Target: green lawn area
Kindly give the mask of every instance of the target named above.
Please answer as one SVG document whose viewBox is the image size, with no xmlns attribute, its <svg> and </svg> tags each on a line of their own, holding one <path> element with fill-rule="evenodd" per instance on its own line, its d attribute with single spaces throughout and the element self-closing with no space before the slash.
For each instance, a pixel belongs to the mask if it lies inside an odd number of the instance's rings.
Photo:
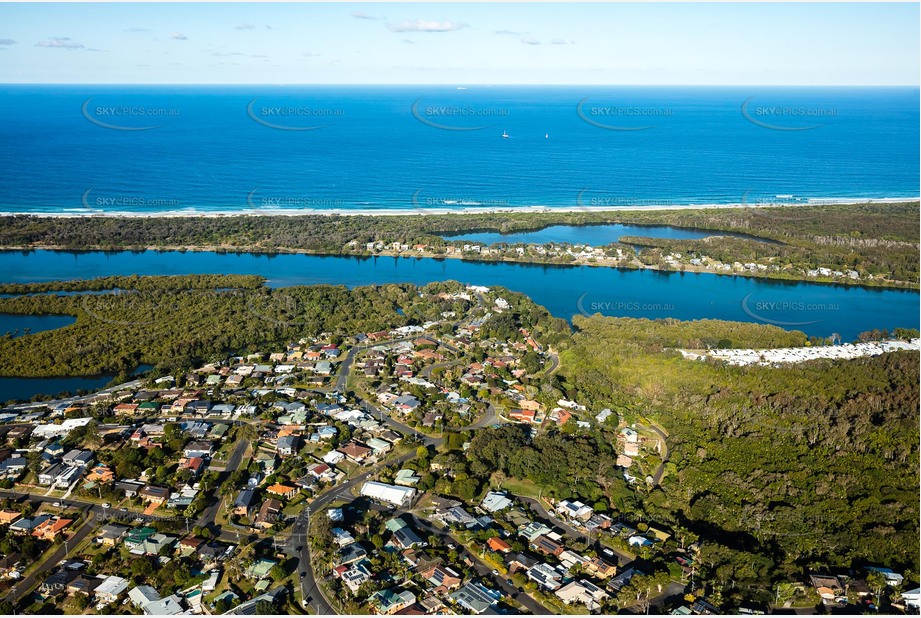
<svg viewBox="0 0 921 618">
<path fill-rule="evenodd" d="M 517 496 L 520 496 L 536 498 L 541 494 L 541 487 L 530 480 L 508 479 L 502 482 L 501 487 L 506 490 Z"/>
</svg>

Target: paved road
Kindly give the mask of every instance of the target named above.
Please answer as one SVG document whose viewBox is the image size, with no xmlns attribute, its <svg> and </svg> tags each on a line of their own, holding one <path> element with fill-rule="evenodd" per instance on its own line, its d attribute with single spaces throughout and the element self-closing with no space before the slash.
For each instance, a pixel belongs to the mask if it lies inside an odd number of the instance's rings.
<svg viewBox="0 0 921 618">
<path fill-rule="evenodd" d="M 437 363 L 425 366 L 420 372 L 419 376 L 423 378 L 429 378 L 435 369 L 451 367 L 463 363 L 462 359 L 457 359 L 455 360 Z"/>
<path fill-rule="evenodd" d="M 305 517 L 297 519 L 289 537 L 289 542 L 285 549 L 286 552 L 299 557 L 298 571 L 304 599 L 314 597 L 310 604 L 318 614 L 338 614 L 335 604 L 332 604 L 316 581 L 309 541 L 309 520 Z M 352 500 L 351 491 L 362 484 L 378 472 L 381 467 L 395 463 L 402 463 L 414 457 L 416 453 L 410 453 L 401 457 L 370 469 L 342 484 L 334 486 L 313 500 L 309 506 L 311 516 L 322 511 L 335 501 L 342 499 Z"/>
<path fill-rule="evenodd" d="M 493 404 L 489 403 L 486 412 L 481 419 L 474 423 L 463 428 L 464 431 L 482 429 L 493 425 L 500 424 L 504 421 L 498 417 L 496 410 Z"/>
<path fill-rule="evenodd" d="M 83 396 L 74 396 L 66 398 L 46 401 L 20 403 L 0 408 L 11 410 L 26 410 L 38 407 L 53 406 L 64 403 L 72 403 L 80 401 L 87 401 L 94 398 L 100 394 L 107 394 L 121 390 L 138 388 L 146 381 L 143 379 L 137 379 L 125 383 L 95 391 L 92 394 Z"/>
<path fill-rule="evenodd" d="M 469 558 L 479 576 L 485 581 L 491 581 L 507 596 L 512 598 L 534 614 L 539 615 L 550 615 L 554 613 L 527 594 L 519 592 L 515 586 L 509 585 L 501 575 L 494 575 L 491 567 L 482 561 L 474 554 L 466 549 L 461 542 L 447 531 L 436 526 L 429 521 L 416 514 L 403 510 L 396 510 L 395 515 L 403 516 L 412 521 L 416 527 L 439 537 L 444 544 L 452 543 L 457 546 L 458 555 L 462 558 Z"/>
<path fill-rule="evenodd" d="M 322 588 L 318 586 L 312 561 L 309 540 L 309 520 L 305 517 L 297 520 L 292 528 L 285 551 L 299 557 L 298 570 L 304 599 L 313 598 L 310 605 L 319 614 L 334 614 L 338 613 L 334 605 L 325 595 Z M 334 502 L 340 500 L 350 501 L 353 497 L 351 492 L 377 473 L 383 467 L 395 464 L 401 464 L 415 457 L 415 452 L 410 452 L 396 459 L 388 460 L 339 485 L 332 487 L 315 498 L 309 505 L 311 515 L 321 512 Z M 368 413 L 377 416 L 387 426 L 405 435 L 412 435 L 416 432 L 410 427 L 394 419 L 366 401 L 358 398 L 359 405 Z M 436 447 L 442 443 L 443 439 L 421 436 L 420 445 Z"/>
<path fill-rule="evenodd" d="M 654 425 L 649 427 L 641 425 L 642 428 L 648 429 L 654 432 L 659 436 L 662 449 L 661 452 L 661 462 L 652 476 L 653 478 L 653 485 L 659 485 L 664 474 L 665 470 L 665 464 L 667 463 L 669 456 L 669 452 L 666 437 L 667 439 L 667 434 Z"/>
<path fill-rule="evenodd" d="M 527 504 L 542 517 L 563 531 L 566 536 L 574 540 L 589 540 L 588 533 L 580 531 L 568 524 L 549 512 L 540 501 L 534 498 L 520 496 L 516 496 L 517 499 Z M 620 566 L 633 561 L 634 557 L 620 550 L 608 547 L 618 558 Z"/>
<path fill-rule="evenodd" d="M 49 575 L 51 570 L 69 555 L 94 529 L 99 522 L 97 518 L 104 510 L 99 506 L 91 503 L 80 503 L 89 506 L 83 510 L 88 515 L 83 524 L 67 539 L 66 544 L 62 544 L 54 551 L 29 575 L 18 582 L 8 593 L 5 600 L 15 604 L 28 594 Z M 2 494 L 20 496 L 26 495 L 33 500 L 48 502 L 57 501 L 56 497 L 47 499 L 43 497 L 6 491 Z M 69 505 L 76 501 L 68 501 Z"/>
<path fill-rule="evenodd" d="M 559 356 L 555 353 L 550 352 L 550 366 L 544 369 L 544 374 L 549 375 L 556 371 L 560 364 L 559 360 Z"/>
<path fill-rule="evenodd" d="M 249 445 L 246 440 L 240 439 L 232 452 L 220 477 L 221 481 L 227 478 L 238 468 Z M 205 509 L 195 525 L 202 527 L 207 527 L 213 524 L 222 501 L 223 500 L 219 497 Z M 209 490 L 212 494 L 219 489 L 219 483 L 217 483 Z"/>
</svg>

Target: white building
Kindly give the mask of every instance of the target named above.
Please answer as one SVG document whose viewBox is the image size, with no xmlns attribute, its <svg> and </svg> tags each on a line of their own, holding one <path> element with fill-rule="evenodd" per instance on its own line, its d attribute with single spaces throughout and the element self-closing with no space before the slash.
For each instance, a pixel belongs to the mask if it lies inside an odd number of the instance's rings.
<svg viewBox="0 0 921 618">
<path fill-rule="evenodd" d="M 572 501 L 567 499 L 559 501 L 556 507 L 557 512 L 571 519 L 586 520 L 590 518 L 593 513 L 593 509 L 584 504 L 579 501 Z"/>
<path fill-rule="evenodd" d="M 362 487 L 360 491 L 361 495 L 367 497 L 401 507 L 409 505 L 415 496 L 416 490 L 410 487 L 404 487 L 382 483 L 374 481 L 368 481 Z"/>
<path fill-rule="evenodd" d="M 556 596 L 568 605 L 574 602 L 583 604 L 590 608 L 597 605 L 608 596 L 602 589 L 588 581 L 583 579 L 578 581 L 573 581 L 559 589 L 555 592 Z"/>
</svg>

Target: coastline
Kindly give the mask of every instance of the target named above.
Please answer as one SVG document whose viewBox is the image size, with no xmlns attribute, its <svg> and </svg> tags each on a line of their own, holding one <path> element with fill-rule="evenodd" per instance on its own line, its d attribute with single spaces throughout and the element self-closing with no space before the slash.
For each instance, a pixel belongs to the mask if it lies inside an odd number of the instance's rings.
<svg viewBox="0 0 921 618">
<path fill-rule="evenodd" d="M 493 207 L 469 207 L 457 208 L 443 207 L 431 208 L 425 207 L 384 209 L 312 208 L 287 209 L 281 208 L 218 210 L 199 210 L 194 208 L 145 212 L 129 211 L 103 211 L 87 208 L 66 210 L 61 212 L 34 212 L 0 211 L 0 217 L 27 216 L 41 218 L 211 218 L 259 216 L 380 216 L 405 216 L 493 214 L 550 214 L 640 212 L 654 212 L 683 210 L 746 209 L 775 208 L 794 209 L 800 207 L 833 206 L 868 204 L 885 204 L 921 202 L 921 196 L 900 198 L 819 198 L 793 203 L 788 202 L 770 203 L 762 201 L 755 203 L 738 202 L 734 203 L 640 205 L 608 206 L 576 206 L 554 207 L 549 206 Z"/>
<path fill-rule="evenodd" d="M 28 252 L 39 251 L 73 253 L 101 252 L 106 253 L 131 252 L 223 253 L 228 254 L 279 255 L 298 255 L 365 260 L 381 257 L 407 259 L 457 260 L 478 263 L 511 264 L 564 268 L 608 268 L 625 271 L 652 271 L 679 274 L 698 274 L 729 277 L 739 277 L 796 284 L 810 284 L 919 293 L 919 287 L 884 280 L 851 282 L 823 278 L 807 279 L 768 273 L 742 271 L 738 272 L 716 271 L 697 266 L 686 266 L 682 269 L 664 268 L 656 264 L 642 264 L 635 262 L 615 263 L 581 260 L 566 263 L 507 258 L 493 259 L 472 259 L 466 256 L 454 254 L 436 254 L 429 252 L 408 253 L 385 250 L 373 253 L 337 253 L 298 248 L 287 248 L 270 250 L 256 246 L 248 247 L 213 245 L 192 246 L 170 245 L 159 246 L 154 245 L 126 247 L 114 249 L 103 246 L 89 246 L 77 249 L 71 247 L 56 245 L 30 246 L 12 246 L 0 246 L 0 252 Z"/>
</svg>

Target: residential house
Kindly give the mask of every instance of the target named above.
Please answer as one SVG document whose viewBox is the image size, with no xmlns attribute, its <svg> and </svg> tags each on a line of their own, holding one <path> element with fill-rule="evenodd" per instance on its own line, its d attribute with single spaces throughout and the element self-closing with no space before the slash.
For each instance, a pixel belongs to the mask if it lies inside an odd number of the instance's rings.
<svg viewBox="0 0 921 618">
<path fill-rule="evenodd" d="M 252 563 L 246 570 L 245 572 L 247 576 L 253 579 L 261 579 L 269 576 L 271 569 L 277 565 L 278 561 L 271 559 L 263 558 L 259 558 Z"/>
<path fill-rule="evenodd" d="M 166 502 L 170 494 L 170 489 L 151 485 L 145 485 L 137 494 L 148 503 L 153 504 L 161 505 Z"/>
<path fill-rule="evenodd" d="M 470 582 L 456 591 L 450 594 L 450 597 L 470 614 L 478 615 L 486 613 L 496 613 L 495 608 L 496 603 L 501 599 L 501 592 L 488 588 L 477 582 Z"/>
<path fill-rule="evenodd" d="M 141 609 L 145 606 L 156 601 L 160 600 L 160 595 L 155 589 L 147 585 L 140 585 L 130 590 L 128 594 L 129 599 L 136 608 Z"/>
<path fill-rule="evenodd" d="M 414 547 L 427 545 L 412 529 L 407 526 L 405 526 L 393 532 L 390 544 L 400 549 L 406 549 Z"/>
<path fill-rule="evenodd" d="M 84 468 L 88 466 L 92 462 L 94 457 L 92 452 L 87 450 L 73 449 L 63 456 L 62 462 L 67 466 L 74 466 Z"/>
<path fill-rule="evenodd" d="M 213 455 L 214 449 L 213 444 L 208 441 L 193 441 L 185 446 L 183 453 L 186 458 L 200 457 L 201 458 L 209 458 Z"/>
<path fill-rule="evenodd" d="M 70 519 L 54 517 L 40 523 L 34 527 L 31 533 L 34 536 L 45 540 L 52 541 L 66 529 L 74 521 Z"/>
<path fill-rule="evenodd" d="M 79 572 L 66 569 L 61 569 L 43 580 L 39 587 L 39 592 L 46 597 L 54 596 L 65 591 L 68 584 L 79 576 Z"/>
<path fill-rule="evenodd" d="M 517 552 L 513 554 L 506 554 L 505 561 L 511 573 L 521 570 L 527 570 L 538 564 L 541 561 L 536 557 L 525 552 Z"/>
<path fill-rule="evenodd" d="M 266 529 L 270 528 L 275 524 L 282 509 L 282 503 L 278 500 L 272 498 L 266 500 L 262 505 L 256 517 L 253 522 L 253 528 Z"/>
<path fill-rule="evenodd" d="M 297 488 L 281 484 L 275 484 L 267 488 L 267 493 L 279 496 L 287 500 L 293 498 L 298 492 Z"/>
<path fill-rule="evenodd" d="M 160 533 L 151 535 L 133 548 L 130 553 L 138 555 L 146 555 L 157 556 L 161 555 L 166 551 L 170 551 L 176 543 L 177 537 Z"/>
<path fill-rule="evenodd" d="M 844 593 L 844 585 L 837 576 L 815 574 L 810 576 L 810 580 L 816 591 L 823 600 L 828 601 L 833 600 Z"/>
<path fill-rule="evenodd" d="M 562 584 L 563 574 L 557 569 L 545 563 L 540 563 L 528 569 L 527 574 L 528 578 L 533 581 L 540 587 L 552 592 L 560 588 Z"/>
<path fill-rule="evenodd" d="M 394 479 L 394 484 L 401 486 L 413 487 L 421 481 L 421 477 L 416 474 L 412 469 L 400 469 L 397 473 Z"/>
<path fill-rule="evenodd" d="M 94 577 L 89 577 L 84 575 L 80 575 L 69 583 L 66 588 L 66 590 L 70 595 L 82 594 L 89 597 L 93 594 L 96 589 L 102 582 L 102 580 Z"/>
<path fill-rule="evenodd" d="M 565 549 L 563 545 L 554 541 L 547 536 L 541 535 L 530 542 L 530 548 L 546 555 L 559 556 Z"/>
<path fill-rule="evenodd" d="M 255 500 L 255 491 L 251 489 L 246 489 L 239 492 L 233 504 L 232 513 L 238 515 L 248 518 L 251 514 Z"/>
<path fill-rule="evenodd" d="M 491 513 L 498 512 L 510 507 L 512 505 L 512 501 L 505 492 L 490 491 L 483 500 L 481 504 L 482 508 Z"/>
<path fill-rule="evenodd" d="M 118 544 L 127 533 L 129 529 L 127 526 L 123 526 L 116 524 L 105 524 L 102 527 L 96 537 L 96 541 L 100 544 L 108 547 L 112 547 Z"/>
<path fill-rule="evenodd" d="M 590 559 L 584 566 L 585 571 L 597 577 L 602 579 L 615 576 L 617 571 L 616 566 L 609 563 L 600 557 L 597 556 Z"/>
<path fill-rule="evenodd" d="M 60 464 L 56 464 L 48 467 L 39 473 L 38 478 L 39 485 L 50 485 L 54 484 L 57 478 L 64 472 L 65 468 Z"/>
<path fill-rule="evenodd" d="M 117 576 L 104 576 L 101 582 L 95 589 L 94 594 L 97 600 L 101 603 L 112 603 L 116 601 L 121 594 L 127 590 L 129 583 L 127 579 Z"/>
<path fill-rule="evenodd" d="M 392 615 L 409 606 L 416 602 L 416 596 L 407 590 L 399 591 L 392 589 L 386 589 L 375 592 L 369 599 L 369 602 L 373 607 L 378 615 Z"/>
<path fill-rule="evenodd" d="M 110 467 L 101 463 L 97 463 L 90 471 L 87 476 L 87 481 L 104 484 L 114 481 L 114 473 Z"/>
<path fill-rule="evenodd" d="M 586 605 L 589 609 L 593 609 L 599 606 L 608 596 L 602 589 L 585 579 L 581 579 L 577 581 L 573 581 L 555 591 L 555 595 L 562 600 L 565 604 L 580 603 Z"/>
<path fill-rule="evenodd" d="M 357 542 L 345 546 L 339 549 L 336 560 L 337 565 L 350 564 L 366 558 L 368 556 L 367 552 L 361 544 Z"/>
<path fill-rule="evenodd" d="M 511 545 L 499 537 L 495 536 L 487 539 L 487 544 L 490 549 L 495 552 L 504 554 L 511 551 Z"/>
<path fill-rule="evenodd" d="M 8 525 L 12 523 L 21 517 L 21 513 L 17 511 L 4 509 L 0 511 L 0 525 Z"/>
<path fill-rule="evenodd" d="M 372 454 L 372 449 L 350 441 L 350 443 L 336 450 L 355 463 L 362 464 Z"/>
<path fill-rule="evenodd" d="M 27 469 L 27 459 L 24 457 L 8 457 L 0 463 L 0 476 L 11 479 L 16 479 Z"/>
<path fill-rule="evenodd" d="M 372 449 L 372 453 L 376 458 L 390 451 L 393 446 L 388 442 L 375 437 L 366 441 L 367 446 Z"/>
<path fill-rule="evenodd" d="M 285 457 L 293 455 L 297 453 L 299 446 L 300 439 L 299 436 L 292 435 L 279 438 L 276 448 L 277 452 L 281 457 Z"/>
<path fill-rule="evenodd" d="M 147 604 L 142 609 L 145 615 L 164 616 L 184 614 L 185 610 L 182 603 L 182 597 L 174 594 L 169 596 Z"/>
<path fill-rule="evenodd" d="M 593 509 L 579 501 L 574 501 L 565 499 L 558 502 L 556 506 L 556 511 L 567 518 L 582 521 L 587 521 L 593 514 Z"/>
<path fill-rule="evenodd" d="M 419 575 L 435 586 L 438 592 L 453 590 L 459 587 L 463 580 L 463 576 L 452 568 L 441 565 L 433 565 L 419 572 Z"/>
<path fill-rule="evenodd" d="M 343 565 L 336 567 L 337 571 L 342 570 L 339 574 L 340 578 L 353 594 L 365 583 L 370 580 L 372 574 L 369 566 L 367 562 L 363 560 L 354 564 L 350 567 Z"/>
<path fill-rule="evenodd" d="M 277 462 L 277 458 L 275 453 L 270 451 L 260 450 L 256 453 L 255 462 L 259 464 L 265 474 L 270 475 L 274 473 Z"/>
<path fill-rule="evenodd" d="M 376 500 L 400 507 L 405 507 L 412 503 L 416 492 L 414 488 L 391 485 L 374 481 L 368 481 L 362 485 L 360 492 L 362 496 L 369 497 Z"/>
</svg>

